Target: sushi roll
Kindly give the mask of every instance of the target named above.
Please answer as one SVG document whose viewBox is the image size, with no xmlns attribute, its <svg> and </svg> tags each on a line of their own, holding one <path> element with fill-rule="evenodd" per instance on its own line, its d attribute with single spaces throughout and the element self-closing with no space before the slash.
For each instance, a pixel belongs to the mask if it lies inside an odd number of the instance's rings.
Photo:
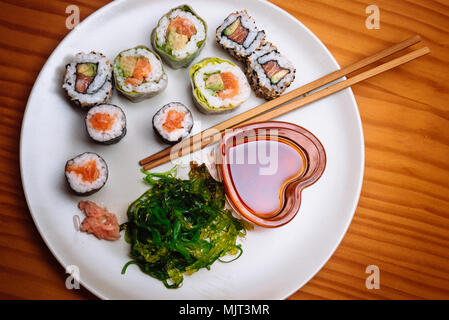
<svg viewBox="0 0 449 320">
<path fill-rule="evenodd" d="M 77 195 L 88 196 L 100 190 L 106 182 L 108 177 L 108 168 L 106 162 L 98 154 L 87 152 L 85 152 L 68 161 L 65 166 L 65 176 L 69 186 Z"/>
<path fill-rule="evenodd" d="M 192 87 L 193 99 L 195 104 L 202 113 L 220 113 L 233 110 L 247 100 L 250 96 L 251 90 L 245 75 L 241 69 L 233 63 L 229 61 L 216 58 L 207 58 L 192 66 L 189 73 Z"/>
<path fill-rule="evenodd" d="M 76 54 L 72 62 L 66 66 L 66 71 L 64 79 L 63 88 L 66 92 L 70 100 L 76 105 L 87 108 L 100 104 L 105 103 L 110 100 L 112 93 L 112 68 L 109 60 L 103 54 L 95 52 L 91 52 L 87 54 L 83 53 Z"/>
<path fill-rule="evenodd" d="M 181 103 L 177 102 L 173 102 L 165 105 L 155 114 L 152 121 L 154 130 L 156 134 L 164 143 L 175 144 L 190 134 L 193 126 L 193 118 L 189 109 Z"/>
<path fill-rule="evenodd" d="M 278 51 L 276 47 L 270 43 L 266 43 L 265 45 L 258 49 L 247 58 L 246 73 L 250 84 L 257 96 L 270 100 L 280 96 L 294 80 L 296 70 L 290 61 Z"/>
<path fill-rule="evenodd" d="M 171 10 L 160 19 L 156 27 L 152 32 L 152 46 L 156 51 L 169 66 L 175 69 L 186 67 L 196 58 L 204 46 L 207 33 L 206 23 L 196 14 L 190 6 L 186 5 L 182 5 Z"/>
<path fill-rule="evenodd" d="M 144 46 L 137 46 L 137 47 L 125 50 L 119 53 L 115 59 L 113 68 L 115 88 L 133 102 L 138 102 L 151 97 L 163 91 L 167 85 L 168 79 L 163 67 L 160 57 L 156 53 Z"/>
<path fill-rule="evenodd" d="M 253 18 L 249 16 L 245 10 L 231 13 L 217 29 L 216 32 L 216 42 L 238 60 L 242 61 L 265 43 L 265 32 L 258 28 Z"/>
<path fill-rule="evenodd" d="M 109 104 L 103 104 L 94 107 L 89 110 L 85 118 L 86 127 L 88 134 L 94 141 L 105 144 L 114 144 L 121 140 L 126 135 L 126 117 L 122 109 L 117 106 Z"/>
</svg>

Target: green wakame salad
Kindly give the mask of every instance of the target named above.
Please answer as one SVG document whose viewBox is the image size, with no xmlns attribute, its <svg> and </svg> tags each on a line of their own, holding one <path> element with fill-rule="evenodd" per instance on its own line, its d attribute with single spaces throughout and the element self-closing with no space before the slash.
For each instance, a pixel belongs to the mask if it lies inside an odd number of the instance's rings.
<svg viewBox="0 0 449 320">
<path fill-rule="evenodd" d="M 176 167 L 165 173 L 152 173 L 142 170 L 146 174 L 144 181 L 152 187 L 130 205 L 128 211 L 128 222 L 121 225 L 121 229 L 126 230 L 125 239 L 131 246 L 131 260 L 123 267 L 122 274 L 126 272 L 127 267 L 131 264 L 137 264 L 143 272 L 162 281 L 167 288 L 179 288 L 183 281 L 183 273 L 191 274 L 202 268 L 209 268 L 217 259 L 223 262 L 235 261 L 242 253 L 241 245 L 236 243 L 237 237 L 245 236 L 247 230 L 251 225 L 233 217 L 230 211 L 225 208 L 225 195 L 223 185 L 212 178 L 205 164 L 199 165 L 192 162 L 188 180 L 183 180 L 176 177 Z M 229 254 L 237 256 L 229 261 L 223 261 L 219 258 Z"/>
</svg>

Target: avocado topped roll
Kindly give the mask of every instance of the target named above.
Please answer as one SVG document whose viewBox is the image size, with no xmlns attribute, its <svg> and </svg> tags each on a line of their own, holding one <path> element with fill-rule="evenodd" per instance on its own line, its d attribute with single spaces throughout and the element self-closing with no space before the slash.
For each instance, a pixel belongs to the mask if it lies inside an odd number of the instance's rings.
<svg viewBox="0 0 449 320">
<path fill-rule="evenodd" d="M 216 32 L 216 42 L 220 45 L 233 56 L 237 59 L 242 61 L 265 43 L 265 32 L 259 29 L 252 17 L 247 14 L 246 10 L 237 12 L 231 13 L 217 29 Z"/>
<path fill-rule="evenodd" d="M 241 69 L 233 63 L 229 61 L 216 58 L 207 58 L 190 67 L 190 75 L 194 101 L 199 110 L 204 113 L 220 113 L 232 110 L 240 105 L 248 99 L 250 95 L 251 89 L 245 76 Z"/>
<path fill-rule="evenodd" d="M 111 98 L 112 92 L 112 70 L 110 62 L 103 54 L 95 52 L 91 52 L 87 54 L 83 53 L 76 54 L 72 62 L 66 66 L 66 71 L 64 79 L 63 88 L 72 102 L 76 105 L 85 108 L 89 108 L 93 106 L 107 102 Z"/>
<path fill-rule="evenodd" d="M 246 73 L 250 83 L 257 96 L 270 100 L 280 96 L 294 80 L 296 70 L 290 61 L 278 51 L 276 47 L 272 44 L 267 42 L 265 45 L 258 49 L 252 54 L 247 59 Z"/>
<path fill-rule="evenodd" d="M 118 55 L 115 59 L 113 68 L 115 87 L 119 91 L 133 102 L 137 102 L 152 97 L 165 89 L 167 85 L 168 80 L 160 58 L 155 52 L 144 46 L 139 46 L 134 48 L 122 51 Z"/>
<path fill-rule="evenodd" d="M 175 69 L 186 67 L 198 56 L 205 43 L 207 32 L 206 23 L 193 10 L 189 5 L 182 5 L 172 9 L 160 19 L 156 27 L 152 32 L 152 46 L 160 55 L 165 62 L 171 67 Z"/>
</svg>

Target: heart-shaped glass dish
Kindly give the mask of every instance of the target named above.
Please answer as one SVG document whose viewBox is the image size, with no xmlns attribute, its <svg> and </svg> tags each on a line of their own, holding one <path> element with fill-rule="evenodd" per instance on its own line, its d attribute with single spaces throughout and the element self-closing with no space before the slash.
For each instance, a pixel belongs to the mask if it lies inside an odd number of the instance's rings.
<svg viewBox="0 0 449 320">
<path fill-rule="evenodd" d="M 312 133 L 301 127 L 291 123 L 274 121 L 256 123 L 228 130 L 222 136 L 216 154 L 217 169 L 219 178 L 224 184 L 228 202 L 233 209 L 245 218 L 259 226 L 273 228 L 284 225 L 295 217 L 301 204 L 301 191 L 318 180 L 323 173 L 326 165 L 326 153 L 321 143 Z"/>
</svg>

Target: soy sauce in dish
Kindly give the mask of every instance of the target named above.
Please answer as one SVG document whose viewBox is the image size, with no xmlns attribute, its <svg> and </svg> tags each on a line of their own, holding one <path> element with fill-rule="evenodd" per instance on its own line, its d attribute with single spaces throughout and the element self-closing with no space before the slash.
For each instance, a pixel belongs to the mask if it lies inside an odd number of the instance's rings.
<svg viewBox="0 0 449 320">
<path fill-rule="evenodd" d="M 230 147 L 228 155 L 228 166 L 233 186 L 237 192 L 241 201 L 253 214 L 260 215 L 265 215 L 275 213 L 280 210 L 282 193 L 281 192 L 286 184 L 298 177 L 304 172 L 306 165 L 305 157 L 302 151 L 295 145 L 284 139 L 280 138 L 273 139 L 269 137 L 264 137 L 258 136 L 257 139 L 247 140 Z"/>
</svg>

